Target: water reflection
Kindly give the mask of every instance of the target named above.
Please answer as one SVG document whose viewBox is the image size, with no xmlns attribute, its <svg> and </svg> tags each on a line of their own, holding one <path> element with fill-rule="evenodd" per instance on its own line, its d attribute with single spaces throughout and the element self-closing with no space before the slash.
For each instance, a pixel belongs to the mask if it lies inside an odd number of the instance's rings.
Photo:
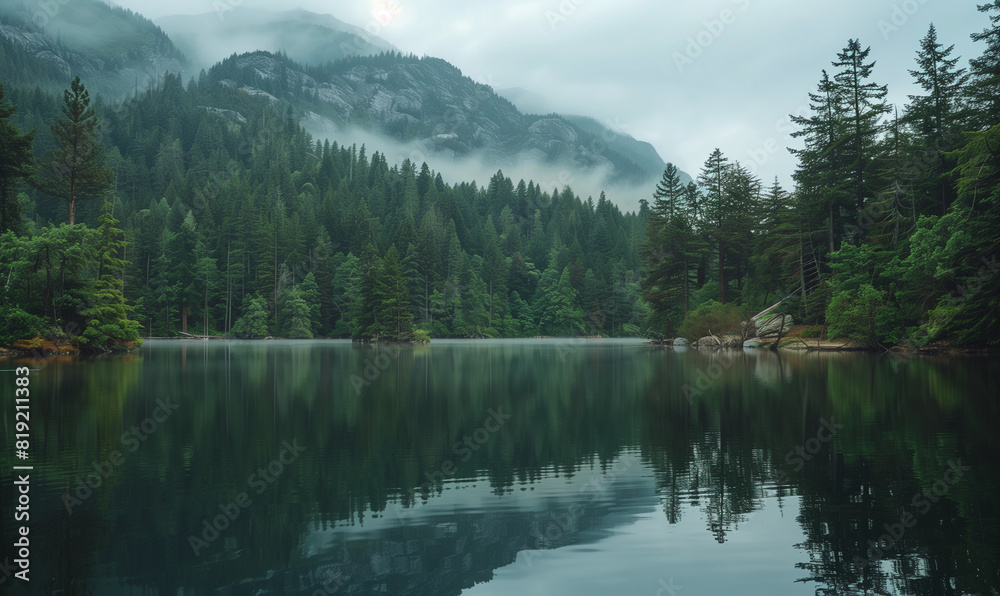
<svg viewBox="0 0 1000 596">
<path fill-rule="evenodd" d="M 151 342 L 137 358 L 55 362 L 32 379 L 36 463 L 32 488 L 32 587 L 39 593 L 122 593 L 151 587 L 170 593 L 309 594 L 321 593 L 471 594 L 507 593 L 548 586 L 550 593 L 656 593 L 675 581 L 689 593 L 796 593 L 982 594 L 999 585 L 996 363 L 986 359 L 918 359 L 895 368 L 888 359 L 870 355 L 672 352 L 631 341 L 440 342 L 414 348 L 358 347 L 343 342 Z M 152 417 L 164 398 L 179 406 L 132 449 L 122 437 Z M 913 498 L 934 487 L 957 459 L 970 469 L 926 507 Z M 14 534 L 11 493 L 3 491 L 5 537 Z M 302 445 L 301 455 L 274 468 L 286 442 Z M 97 484 L 90 495 L 67 507 L 80 485 Z M 102 475 L 114 450 L 124 453 L 123 462 Z M 908 511 L 912 524 L 895 526 Z"/>
</svg>

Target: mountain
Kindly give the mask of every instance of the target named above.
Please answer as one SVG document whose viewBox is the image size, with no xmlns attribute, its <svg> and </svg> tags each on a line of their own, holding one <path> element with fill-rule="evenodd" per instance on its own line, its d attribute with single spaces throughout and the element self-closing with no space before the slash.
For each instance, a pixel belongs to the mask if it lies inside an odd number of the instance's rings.
<svg viewBox="0 0 1000 596">
<path fill-rule="evenodd" d="M 667 165 L 656 150 L 650 143 L 638 140 L 629 135 L 611 130 L 595 119 L 589 117 L 576 115 L 562 115 L 561 117 L 581 130 L 588 132 L 603 139 L 611 149 L 631 160 L 644 170 L 655 173 L 662 173 Z M 679 170 L 681 182 L 685 185 L 693 180 L 691 176 L 685 172 Z"/>
<path fill-rule="evenodd" d="M 367 144 L 397 160 L 425 161 L 452 178 L 485 180 L 499 169 L 516 178 L 533 179 L 549 189 L 567 186 L 595 197 L 604 189 L 620 204 L 634 209 L 663 171 L 663 161 L 652 147 L 585 117 L 527 114 L 487 86 L 474 82 L 445 60 L 402 55 L 386 41 L 328 15 L 320 15 L 301 10 L 271 12 L 245 7 L 221 14 L 167 17 L 158 21 L 163 28 L 137 14 L 93 0 L 77 0 L 41 13 L 27 0 L 15 0 L 0 7 L 0 80 L 7 84 L 35 86 L 60 93 L 77 74 L 93 93 L 114 101 L 143 90 L 170 71 L 189 79 L 200 65 L 222 59 L 209 68 L 203 82 L 242 90 L 290 106 L 313 135 L 345 143 Z M 220 105 L 215 108 L 238 116 L 239 105 Z"/>
<path fill-rule="evenodd" d="M 568 119 L 557 115 L 526 115 L 487 86 L 474 82 L 455 67 L 442 59 L 390 53 L 373 56 L 358 56 L 321 66 L 302 66 L 284 55 L 261 51 L 229 57 L 208 72 L 208 83 L 240 89 L 249 94 L 267 97 L 273 102 L 290 102 L 314 135 L 343 141 L 357 131 L 375 132 L 386 141 L 405 144 L 404 153 L 429 155 L 456 160 L 475 159 L 492 168 L 545 170 L 550 180 L 541 179 L 546 187 L 579 186 L 594 182 L 596 188 L 612 185 L 634 187 L 647 184 L 662 173 L 663 166 L 652 147 L 620 134 L 605 134 L 597 122 L 579 118 Z"/>
<path fill-rule="evenodd" d="M 666 163 L 651 144 L 637 140 L 629 135 L 612 130 L 595 119 L 587 116 L 560 114 L 562 118 L 576 127 L 602 139 L 617 152 L 630 159 L 645 170 L 654 173 L 660 173 L 666 168 Z M 537 93 L 518 87 L 495 90 L 498 94 L 512 102 L 517 108 L 526 113 L 550 113 L 554 111 L 545 97 Z M 686 184 L 692 180 L 692 176 L 680 170 L 681 183 Z"/>
<path fill-rule="evenodd" d="M 78 0 L 40 4 L 26 0 L 5 0 L 0 6 L 0 73 L 5 83 L 35 85 L 51 90 L 65 89 L 73 76 L 80 76 L 92 91 L 110 98 L 120 98 L 137 90 L 143 90 L 167 72 L 179 72 L 184 68 L 185 58 L 162 30 L 147 19 L 128 10 L 110 6 L 96 0 Z"/>
<path fill-rule="evenodd" d="M 278 12 L 240 6 L 239 10 L 197 15 L 178 15 L 161 18 L 156 21 L 183 52 L 190 57 L 195 70 L 208 67 L 231 55 L 260 50 L 283 53 L 300 64 L 319 65 L 355 55 L 368 55 L 397 50 L 393 45 L 361 28 L 343 22 L 329 15 L 322 15 L 299 9 Z"/>
</svg>

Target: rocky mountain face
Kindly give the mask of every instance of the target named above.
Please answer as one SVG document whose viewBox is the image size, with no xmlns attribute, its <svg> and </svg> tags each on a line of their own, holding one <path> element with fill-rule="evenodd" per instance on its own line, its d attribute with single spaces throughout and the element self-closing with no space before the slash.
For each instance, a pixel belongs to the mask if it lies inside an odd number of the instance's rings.
<svg viewBox="0 0 1000 596">
<path fill-rule="evenodd" d="M 569 181 L 578 173 L 602 175 L 607 184 L 643 185 L 662 173 L 663 162 L 651 147 L 603 128 L 597 121 L 576 121 L 556 115 L 526 115 L 487 86 L 474 82 L 445 60 L 392 53 L 366 57 L 355 57 L 321 67 L 300 66 L 283 55 L 256 52 L 229 58 L 211 69 L 209 76 L 214 83 L 239 88 L 250 94 L 268 96 L 273 102 L 290 101 L 303 115 L 305 124 L 317 130 L 340 131 L 352 126 L 375 131 L 399 142 L 414 143 L 429 154 L 453 158 L 476 156 L 499 168 L 525 162 L 565 169 Z"/>
<path fill-rule="evenodd" d="M 659 177 L 666 165 L 652 146 L 615 131 L 588 117 L 526 114 L 488 86 L 476 83 L 443 59 L 402 55 L 388 42 L 329 16 L 302 11 L 270 12 L 242 8 L 219 15 L 165 18 L 159 22 L 196 58 L 189 60 L 161 28 L 138 14 L 94 0 L 49 3 L 47 11 L 31 0 L 4 0 L 0 5 L 0 82 L 36 86 L 61 94 L 74 76 L 80 76 L 92 93 L 113 102 L 145 89 L 169 72 L 180 73 L 185 80 L 196 77 L 198 65 L 217 56 L 229 56 L 208 69 L 207 82 L 236 88 L 276 103 L 289 104 L 314 136 L 346 143 L 371 139 L 372 149 L 387 150 L 385 145 L 398 144 L 398 162 L 407 156 L 417 162 L 426 156 L 437 169 L 446 171 L 448 162 L 461 169 L 474 160 L 477 170 L 453 169 L 450 175 L 472 180 L 488 169 L 512 169 L 550 189 L 568 184 L 578 191 L 595 194 L 611 186 L 633 189 L 630 209 Z M 218 105 L 212 107 L 231 112 L 236 106 Z M 234 54 L 243 48 L 256 51 Z"/>
<path fill-rule="evenodd" d="M 54 2 L 45 4 L 15 0 L 4 0 L 0 5 L 0 75 L 6 83 L 38 85 L 51 91 L 60 91 L 67 88 L 73 76 L 80 76 L 91 91 L 110 99 L 116 99 L 146 88 L 168 72 L 182 72 L 186 60 L 160 29 L 140 15 L 93 0 L 74 0 L 68 3 Z"/>
</svg>

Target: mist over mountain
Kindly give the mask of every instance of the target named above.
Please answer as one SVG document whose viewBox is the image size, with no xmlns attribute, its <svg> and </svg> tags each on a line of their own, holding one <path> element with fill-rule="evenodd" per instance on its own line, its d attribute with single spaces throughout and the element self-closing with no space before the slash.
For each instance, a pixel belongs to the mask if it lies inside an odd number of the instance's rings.
<svg viewBox="0 0 1000 596">
<path fill-rule="evenodd" d="M 114 102 L 141 92 L 170 71 L 189 81 L 206 69 L 206 82 L 265 97 L 291 111 L 314 136 L 349 144 L 364 144 L 396 160 L 425 161 L 454 180 L 488 180 L 499 168 L 515 179 L 533 179 L 549 190 L 569 186 L 585 196 L 598 197 L 602 191 L 623 208 L 636 209 L 666 165 L 653 147 L 587 117 L 527 113 L 486 85 L 477 83 L 445 60 L 401 54 L 389 42 L 333 17 L 299 9 L 275 12 L 244 7 L 233 11 L 161 18 L 156 24 L 133 12 L 91 0 L 77 0 L 45 12 L 26 0 L 0 6 L 0 61 L 6 83 L 40 85 L 44 90 L 62 92 L 73 76 L 80 76 L 94 95 Z M 535 97 L 534 106 L 545 106 L 544 98 L 522 89 L 519 98 Z M 239 105 L 215 107 L 239 115 Z"/>
<path fill-rule="evenodd" d="M 156 21 L 190 60 L 194 71 L 206 68 L 232 55 L 261 50 L 283 53 L 300 64 L 319 65 L 356 55 L 368 55 L 397 50 L 392 44 L 360 28 L 341 21 L 330 15 L 322 15 L 299 9 L 284 11 L 273 11 L 241 7 L 237 10 L 193 15 L 178 15 L 160 18 Z"/>
<path fill-rule="evenodd" d="M 638 140 L 627 134 L 615 131 L 591 117 L 565 114 L 559 116 L 578 129 L 600 138 L 614 151 L 625 158 L 630 160 L 644 170 L 655 175 L 663 171 L 667 164 L 650 143 Z M 685 172 L 679 171 L 680 180 L 684 185 L 693 180 L 691 176 Z"/>
<path fill-rule="evenodd" d="M 499 169 L 516 178 L 533 178 L 549 188 L 568 186 L 595 197 L 604 189 L 614 188 L 613 198 L 633 209 L 648 191 L 648 184 L 662 172 L 663 163 L 652 147 L 605 128 L 591 119 L 577 117 L 570 119 L 555 115 L 526 115 L 488 86 L 477 83 L 445 60 L 392 53 L 366 57 L 358 56 L 321 66 L 300 65 L 286 55 L 260 51 L 227 58 L 209 71 L 208 82 L 235 88 L 279 102 L 291 102 L 306 127 L 317 136 L 347 142 L 364 142 L 391 155 L 427 162 L 442 171 L 461 173 L 463 179 L 484 179 Z"/>
<path fill-rule="evenodd" d="M 625 157 L 630 159 L 645 170 L 657 174 L 665 169 L 666 163 L 650 143 L 640 141 L 629 135 L 613 130 L 612 126 L 607 126 L 593 118 L 581 115 L 560 114 L 560 117 L 579 129 L 599 137 L 615 151 Z M 558 112 L 543 95 L 520 87 L 512 87 L 495 90 L 497 94 L 509 101 L 525 114 L 547 114 Z M 686 184 L 693 179 L 689 174 L 680 170 L 679 174 L 682 183 Z"/>
<path fill-rule="evenodd" d="M 26 0 L 4 0 L 0 5 L 0 69 L 6 83 L 38 85 L 47 90 L 65 89 L 73 76 L 81 76 L 94 92 L 114 100 L 144 89 L 167 73 L 184 71 L 186 60 L 167 35 L 149 20 L 129 10 L 110 6 L 96 0 L 75 0 L 65 3 L 40 4 Z"/>
</svg>

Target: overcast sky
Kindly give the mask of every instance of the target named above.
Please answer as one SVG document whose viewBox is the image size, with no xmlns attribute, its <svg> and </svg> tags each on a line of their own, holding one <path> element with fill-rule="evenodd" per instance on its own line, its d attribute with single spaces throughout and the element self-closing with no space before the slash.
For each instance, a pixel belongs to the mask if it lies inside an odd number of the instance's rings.
<svg viewBox="0 0 1000 596">
<path fill-rule="evenodd" d="M 443 58 L 459 67 L 468 77 L 499 89 L 519 87 L 538 97 L 553 111 L 587 115 L 654 145 L 663 158 L 695 176 L 713 147 L 754 168 L 767 183 L 776 176 L 788 184 L 795 161 L 784 148 L 797 142 L 788 136 L 787 114 L 805 109 L 808 94 L 850 38 L 858 37 L 877 62 L 873 79 L 889 85 L 890 99 L 901 107 L 913 90 L 907 70 L 915 67 L 915 52 L 932 21 L 943 44 L 954 44 L 964 63 L 983 49 L 968 36 L 990 24 L 986 16 L 976 11 L 976 0 L 842 0 L 836 3 L 811 0 L 542 0 L 538 1 L 370 0 L 357 1 L 289 0 L 279 5 L 251 0 L 115 0 L 120 4 L 154 19 L 164 15 L 212 13 L 223 3 L 234 10 L 250 5 L 284 9 L 297 6 L 336 17 L 374 32 L 404 51 Z"/>
</svg>

